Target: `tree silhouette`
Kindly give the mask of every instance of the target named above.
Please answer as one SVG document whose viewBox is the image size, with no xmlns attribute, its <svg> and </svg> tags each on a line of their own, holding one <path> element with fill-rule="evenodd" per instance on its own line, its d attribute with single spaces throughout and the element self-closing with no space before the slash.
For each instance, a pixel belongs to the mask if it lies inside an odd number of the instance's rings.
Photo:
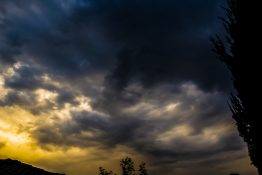
<svg viewBox="0 0 262 175">
<path fill-rule="evenodd" d="M 262 149 L 262 145 L 260 140 L 261 124 L 259 121 L 258 114 L 260 107 L 258 103 L 253 99 L 258 99 L 258 91 L 255 90 L 254 83 L 255 76 L 258 73 L 255 73 L 258 62 L 254 59 L 258 59 L 254 55 L 255 49 L 254 42 L 248 42 L 252 37 L 252 33 L 247 33 L 241 26 L 248 25 L 245 27 L 253 27 L 247 24 L 251 19 L 246 20 L 242 15 L 248 13 L 243 9 L 244 0 L 227 0 L 228 7 L 224 9 L 226 10 L 226 17 L 221 19 L 223 23 L 226 33 L 224 40 L 217 36 L 211 39 L 214 45 L 214 50 L 220 60 L 226 64 L 232 75 L 233 83 L 235 90 L 231 95 L 230 102 L 230 108 L 232 112 L 232 116 L 236 123 L 240 135 L 247 144 L 251 161 L 253 165 L 257 168 L 260 175 L 262 174 L 262 155 L 260 149 Z"/>
<path fill-rule="evenodd" d="M 122 175 L 135 175 L 135 171 L 136 171 L 134 167 L 134 163 L 132 159 L 128 157 L 125 158 L 120 161 L 120 165 L 122 170 Z M 147 169 L 146 170 L 146 165 L 147 164 L 143 163 L 139 165 L 139 171 L 138 169 L 139 175 L 149 175 Z M 99 167 L 99 175 L 114 175 L 112 174 L 117 175 L 112 172 L 113 171 L 108 171 L 103 168 L 104 167 Z"/>
<path fill-rule="evenodd" d="M 99 175 L 113 175 L 113 172 L 112 171 L 108 171 L 103 168 L 104 167 L 99 167 Z"/>
<path fill-rule="evenodd" d="M 139 175 L 148 175 L 147 168 L 146 170 L 146 165 L 147 164 L 143 163 L 139 165 Z"/>
<path fill-rule="evenodd" d="M 122 169 L 122 175 L 134 175 L 134 171 L 135 171 L 134 167 L 134 163 L 132 159 L 128 157 L 125 158 L 120 161 L 120 165 Z"/>
</svg>

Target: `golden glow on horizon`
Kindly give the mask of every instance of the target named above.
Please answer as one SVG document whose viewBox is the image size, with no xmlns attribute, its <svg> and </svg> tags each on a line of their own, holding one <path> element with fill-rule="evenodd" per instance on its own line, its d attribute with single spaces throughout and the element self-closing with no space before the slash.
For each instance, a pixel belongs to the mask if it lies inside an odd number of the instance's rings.
<svg viewBox="0 0 262 175">
<path fill-rule="evenodd" d="M 33 141 L 31 137 L 30 139 L 30 134 L 35 128 L 34 122 L 35 120 L 35 116 L 34 116 L 30 113 L 18 107 L 0 107 L 0 143 L 2 143 L 2 146 L 0 148 L 0 157 L 5 158 L 10 157 L 8 158 L 13 158 L 26 161 L 31 159 L 35 160 L 35 158 L 39 156 L 35 154 L 34 156 L 35 152 L 30 150 L 34 150 Z"/>
<path fill-rule="evenodd" d="M 43 115 L 36 116 L 25 110 L 19 107 L 0 107 L 0 158 L 7 158 L 16 159 L 50 171 L 65 173 L 69 175 L 83 175 L 87 172 L 97 175 L 99 166 L 103 166 L 106 168 L 118 171 L 120 159 L 128 155 L 139 162 L 144 159 L 134 151 L 129 148 L 122 146 L 118 146 L 109 152 L 96 147 L 72 147 L 46 145 L 46 147 L 42 147 L 32 136 L 33 132 L 38 125 L 44 124 L 46 120 L 53 120 L 50 113 Z M 88 105 L 87 99 L 82 99 L 82 102 L 79 107 L 87 109 Z M 92 133 L 82 133 L 88 136 L 93 137 Z M 70 109 L 62 109 L 67 111 Z M 58 113 L 60 111 L 54 110 Z"/>
<path fill-rule="evenodd" d="M 22 144 L 27 142 L 28 140 L 28 136 L 27 136 L 23 134 L 18 134 L 7 132 L 1 131 L 0 129 L 0 135 L 1 139 L 6 139 L 8 143 L 9 142 L 15 144 Z"/>
<path fill-rule="evenodd" d="M 49 113 L 44 116 L 36 116 L 18 107 L 0 107 L 0 158 L 10 158 L 19 160 L 50 171 L 65 173 L 68 175 L 74 175 L 97 174 L 99 165 L 107 169 L 112 170 L 119 174 L 119 160 L 126 156 L 131 156 L 138 163 L 146 159 L 135 152 L 135 151 L 123 146 L 118 146 L 110 151 L 106 150 L 102 150 L 96 147 L 74 147 L 54 146 L 50 145 L 46 147 L 42 147 L 31 135 L 37 125 L 43 124 L 47 120 L 52 120 Z M 161 135 L 162 140 L 160 140 L 163 144 L 179 136 L 187 137 L 191 134 L 192 130 L 189 125 L 182 125 L 173 128 Z M 215 130 L 209 129 L 204 131 L 204 137 L 213 139 L 210 140 L 216 141 L 219 134 L 223 131 L 223 127 L 219 125 Z M 87 101 L 83 100 L 82 107 L 86 108 L 88 105 Z M 93 137 L 92 133 L 82 133 L 88 136 Z M 68 105 L 67 109 L 62 109 L 68 112 L 70 107 Z M 246 160 L 239 163 L 243 164 L 248 160 Z M 176 105 L 169 105 L 173 108 Z M 54 110 L 58 113 L 60 111 Z M 168 108 L 170 107 L 166 106 L 164 107 Z"/>
<path fill-rule="evenodd" d="M 32 130 L 34 127 L 33 123 L 32 123 L 34 120 L 32 115 L 26 111 L 23 110 L 17 107 L 0 107 L 0 142 L 4 142 L 12 144 L 24 144 L 28 142 L 29 138 L 28 131 Z"/>
<path fill-rule="evenodd" d="M 119 160 L 127 156 L 131 157 L 138 163 L 142 161 L 148 161 L 140 154 L 131 148 L 121 145 L 106 150 L 99 147 L 87 145 L 73 146 L 45 144 L 40 143 L 34 136 L 35 132 L 38 127 L 44 126 L 51 130 L 56 129 L 54 126 L 66 124 L 71 121 L 72 117 L 71 112 L 79 112 L 86 111 L 92 113 L 99 113 L 99 116 L 106 117 L 109 116 L 99 111 L 95 111 L 90 104 L 91 99 L 82 95 L 78 95 L 74 100 L 78 103 L 73 104 L 67 103 L 59 108 L 53 108 L 37 114 L 32 114 L 27 110 L 17 106 L 0 107 L 0 158 L 7 158 L 16 159 L 29 164 L 51 171 L 65 173 L 68 175 L 98 174 L 98 167 L 102 166 L 109 170 L 113 170 L 119 174 Z M 156 140 L 164 148 L 172 145 L 175 150 L 176 144 L 172 143 L 177 138 L 193 144 L 196 149 L 203 149 L 203 145 L 209 147 L 218 142 L 221 136 L 233 131 L 231 123 L 227 126 L 221 125 L 207 127 L 201 133 L 194 135 L 192 125 L 183 123 L 160 133 L 157 133 L 162 131 L 156 131 Z M 146 120 L 162 117 L 164 120 L 180 114 L 180 102 L 171 101 L 167 103 L 159 104 L 152 101 L 143 101 L 128 108 L 122 110 L 127 113 L 136 113 L 141 112 Z M 54 92 L 42 89 L 37 89 L 34 93 L 38 102 L 36 106 L 55 102 L 58 95 L 54 90 Z M 97 135 L 92 132 L 83 130 L 79 134 L 84 138 L 93 138 Z M 6 90 L 4 86 L 3 78 L 0 77 L 0 89 Z M 179 148 L 180 151 L 189 151 L 185 144 L 185 148 Z M 236 166 L 240 164 L 244 164 L 247 160 L 233 164 Z M 194 87 L 189 87 L 192 94 L 195 90 Z M 2 93 L 6 91 L 1 91 L 0 98 L 5 96 Z M 51 81 L 47 75 L 45 81 Z"/>
</svg>

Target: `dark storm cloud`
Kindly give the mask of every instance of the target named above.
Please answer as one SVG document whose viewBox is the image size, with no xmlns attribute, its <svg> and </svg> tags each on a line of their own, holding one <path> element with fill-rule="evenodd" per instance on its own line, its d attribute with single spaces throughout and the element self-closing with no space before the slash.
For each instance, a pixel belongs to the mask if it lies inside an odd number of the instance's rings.
<svg viewBox="0 0 262 175">
<path fill-rule="evenodd" d="M 114 1 L 51 1 L 29 1 L 25 3 L 18 1 L 10 2 L 2 1 L 2 24 L 6 26 L 1 29 L 2 40 L 0 50 L 2 60 L 12 60 L 23 59 L 16 56 L 23 54 L 27 56 L 22 60 L 48 67 L 50 73 L 76 77 L 86 76 L 87 72 L 102 69 L 113 69 L 109 76 L 116 86 L 124 86 L 130 81 L 134 80 L 139 81 L 146 86 L 157 84 L 164 81 L 174 83 L 189 80 L 193 81 L 203 88 L 207 89 L 220 88 L 224 89 L 229 86 L 225 79 L 226 73 L 213 57 L 210 48 L 209 37 L 216 28 L 214 24 L 218 5 L 221 1 L 202 2 L 189 0 L 185 1 Z M 113 66 L 115 58 L 118 64 Z"/>
<path fill-rule="evenodd" d="M 75 92 L 65 90 L 57 89 L 52 86 L 49 86 L 53 88 L 51 92 L 56 94 L 57 96 L 53 99 L 44 99 L 43 101 L 39 102 L 39 95 L 36 93 L 31 91 L 31 89 L 26 89 L 20 90 L 22 89 L 15 90 L 11 90 L 1 99 L 0 100 L 0 105 L 3 106 L 18 106 L 30 111 L 31 112 L 36 115 L 42 113 L 48 112 L 51 110 L 57 109 L 56 110 L 64 108 L 65 103 L 66 104 L 77 105 L 80 103 L 75 98 L 78 94 Z M 44 87 L 40 90 L 47 90 Z M 32 87 L 30 86 L 26 86 L 26 88 Z"/>
<path fill-rule="evenodd" d="M 29 74 L 18 69 L 17 76 L 5 80 L 6 87 L 17 89 L 22 88 L 26 89 L 48 88 L 37 78 L 42 74 L 46 73 L 56 81 L 69 82 L 73 85 L 80 83 L 82 87 L 77 87 L 82 93 L 91 95 L 94 107 L 103 106 L 113 111 L 114 106 L 135 103 L 139 98 L 140 94 L 122 92 L 130 83 L 137 82 L 147 88 L 164 83 L 169 83 L 177 86 L 183 82 L 192 81 L 202 89 L 208 90 L 221 89 L 228 89 L 228 83 L 223 65 L 218 63 L 212 55 L 209 40 L 210 35 L 217 27 L 214 22 L 216 18 L 219 0 L 202 3 L 190 0 L 184 1 L 114 1 L 110 2 L 101 0 L 97 1 L 54 1 L 49 0 L 45 1 L 1 1 L 1 33 L 0 50 L 2 62 L 13 63 L 19 61 L 38 67 L 30 70 L 30 76 L 25 77 L 21 74 Z M 104 91 L 102 97 L 94 96 L 95 90 L 90 94 L 89 87 L 86 87 L 84 78 L 94 74 L 107 74 L 104 85 Z M 57 101 L 72 100 L 75 93 L 61 93 Z M 47 89 L 58 91 L 54 86 Z"/>
<path fill-rule="evenodd" d="M 63 108 L 65 103 L 69 103 L 75 105 L 79 104 L 78 103 L 75 98 L 79 93 L 68 88 L 67 89 L 61 88 L 51 82 L 44 79 L 48 77 L 48 74 L 44 74 L 41 68 L 28 65 L 18 65 L 12 68 L 13 73 L 10 75 L 3 75 L 4 81 L 4 88 L 8 90 L 7 94 L 0 100 L 0 104 L 3 106 L 11 106 L 16 105 L 24 108 L 29 110 L 35 114 L 38 114 L 42 112 L 46 112 L 50 110 L 55 108 L 59 109 Z M 41 92 L 37 92 L 38 90 L 47 91 L 47 92 L 57 94 L 56 98 L 52 99 L 44 99 L 44 104 L 40 104 L 39 100 Z M 42 96 L 45 96 L 45 92 L 42 92 Z"/>
<path fill-rule="evenodd" d="M 229 80 L 223 66 L 214 57 L 212 53 L 209 38 L 217 27 L 214 23 L 218 11 L 216 9 L 220 1 L 215 1 L 204 3 L 193 1 L 145 1 L 141 2 L 135 1 L 115 1 L 115 3 L 106 3 L 103 1 L 98 1 L 94 7 L 95 11 L 104 11 L 96 16 L 98 25 L 101 25 L 108 37 L 117 43 L 122 43 L 122 46 L 116 54 L 117 61 L 112 70 L 106 77 L 105 83 L 104 96 L 94 102 L 94 107 L 103 106 L 112 112 L 115 105 L 135 102 L 140 94 L 132 94 L 129 96 L 121 96 L 126 94 L 125 89 L 130 84 L 137 82 L 148 88 L 164 83 L 170 83 L 177 87 L 182 83 L 189 81 L 193 82 L 206 91 L 210 91 L 217 89 L 225 91 L 229 89 Z M 89 14 L 85 11 L 79 11 L 79 16 L 83 17 Z"/>
<path fill-rule="evenodd" d="M 112 148 L 119 144 L 123 144 L 127 142 L 132 142 L 135 138 L 135 130 L 143 125 L 143 121 L 135 118 L 129 118 L 126 116 L 123 118 L 114 119 L 104 114 L 100 113 L 92 112 L 82 111 L 80 112 L 73 112 L 71 113 L 73 120 L 60 125 L 61 123 L 56 126 L 57 130 L 50 130 L 49 126 L 40 128 L 35 136 L 38 138 L 39 142 L 43 145 L 48 144 L 62 145 L 73 146 L 71 145 L 84 147 L 89 146 L 95 146 L 107 148 Z M 51 133 L 52 137 L 49 137 Z"/>
<path fill-rule="evenodd" d="M 37 70 L 39 69 L 28 65 L 25 65 L 15 70 L 14 76 L 13 74 L 11 77 L 6 78 L 5 83 L 5 87 L 17 90 L 21 90 L 25 89 L 32 90 L 36 89 L 36 88 L 44 86 L 41 77 L 43 75 L 41 71 Z"/>
<path fill-rule="evenodd" d="M 27 91 L 14 91 L 12 90 L 8 92 L 8 93 L 4 98 L 0 100 L 0 105 L 3 106 L 18 106 L 24 109 L 29 111 L 33 114 L 38 114 L 47 112 L 57 106 L 57 105 L 54 101 L 48 100 L 44 100 L 46 101 L 42 104 L 40 104 L 40 102 L 38 100 L 39 97 L 34 93 L 26 90 Z"/>
<path fill-rule="evenodd" d="M 108 88 L 125 88 L 130 81 L 139 81 L 145 86 L 149 86 L 164 82 L 178 83 L 182 81 L 192 80 L 202 88 L 209 90 L 216 88 L 226 88 L 228 85 L 224 78 L 221 78 L 222 75 L 227 75 L 222 70 L 213 57 L 211 51 L 211 47 L 209 42 L 209 38 L 216 27 L 213 22 L 217 14 L 216 8 L 219 1 L 215 1 L 202 3 L 198 1 L 145 1 L 141 2 L 135 1 L 120 2 L 122 3 L 104 6 L 98 3 L 97 8 L 101 5 L 104 10 L 105 17 L 103 16 L 100 18 L 106 19 L 104 23 L 108 31 L 110 37 L 117 41 L 124 43 L 123 48 L 117 54 L 118 61 L 109 78 L 110 84 L 114 83 L 113 87 Z"/>
<path fill-rule="evenodd" d="M 72 7 L 66 7 L 71 1 L 47 1 L 30 1 L 23 4 L 12 2 L 14 3 L 3 3 L 4 9 L 2 13 L 3 18 L 4 18 L 2 23 L 6 26 L 1 29 L 1 33 L 3 38 L 1 42 L 3 45 L 0 49 L 2 54 L 1 58 L 7 60 L 10 56 L 14 60 L 23 61 L 41 65 L 49 68 L 49 72 L 61 75 L 71 76 L 75 77 L 87 72 L 91 69 L 93 64 L 102 57 L 105 59 L 111 55 L 106 53 L 109 47 L 103 47 L 103 44 L 106 44 L 106 40 L 100 37 L 100 33 L 97 33 L 96 25 L 94 27 L 92 16 L 85 16 L 85 22 L 78 22 L 74 15 L 74 10 L 85 8 L 86 11 L 90 11 L 88 7 L 85 3 L 80 3 L 76 1 L 72 3 Z M 103 61 L 100 61 L 98 66 L 103 65 Z M 25 54 L 23 58 L 17 56 Z M 11 51 L 16 48 L 16 52 Z"/>
<path fill-rule="evenodd" d="M 4 99 L 1 99 L 0 104 L 2 106 L 10 106 L 14 105 L 25 106 L 23 107 L 27 106 L 31 106 L 32 104 L 36 104 L 36 100 L 33 95 L 34 94 L 21 93 L 14 91 L 9 92 L 7 95 L 6 95 Z"/>
<path fill-rule="evenodd" d="M 59 89 L 56 92 L 58 93 L 58 97 L 56 99 L 56 104 L 60 105 L 64 105 L 66 103 L 70 103 L 74 105 L 78 104 L 75 99 L 75 97 L 76 97 L 78 93 L 75 92 L 71 90 Z"/>
<path fill-rule="evenodd" d="M 52 126 L 48 125 L 40 127 L 34 135 L 43 147 L 47 144 L 65 146 L 77 146 L 82 147 L 93 146 L 106 149 L 111 149 L 119 145 L 123 145 L 133 149 L 139 153 L 147 157 L 151 163 L 156 164 L 155 166 L 165 165 L 169 164 L 171 166 L 179 162 L 189 162 L 202 161 L 214 157 L 218 157 L 225 153 L 234 152 L 243 150 L 243 145 L 240 139 L 230 126 L 229 112 L 226 107 L 226 99 L 223 94 L 218 92 L 208 93 L 197 88 L 193 83 L 188 83 L 180 86 L 180 90 L 175 93 L 172 90 L 172 86 L 156 87 L 144 94 L 137 100 L 130 105 L 126 104 L 114 109 L 113 115 L 109 115 L 101 112 L 79 111 L 71 111 L 72 120 L 69 122 L 58 122 Z M 170 109 L 169 104 L 180 103 L 175 109 Z M 185 131 L 179 126 L 187 125 L 191 131 Z M 238 157 L 232 155 L 232 159 L 237 159 Z M 206 163 L 214 166 L 214 162 Z M 145 92 L 141 88 L 139 91 Z M 242 153 L 240 157 L 245 156 Z"/>
</svg>

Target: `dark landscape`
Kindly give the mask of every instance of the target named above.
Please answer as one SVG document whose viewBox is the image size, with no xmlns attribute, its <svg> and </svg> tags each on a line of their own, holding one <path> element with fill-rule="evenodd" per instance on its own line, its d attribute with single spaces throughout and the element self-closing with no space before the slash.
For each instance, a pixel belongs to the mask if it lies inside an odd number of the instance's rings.
<svg viewBox="0 0 262 175">
<path fill-rule="evenodd" d="M 16 160 L 6 159 L 0 159 L 0 174 L 3 175 L 63 175 L 65 174 L 53 173 L 49 172 L 39 168 L 34 167 L 30 165 L 22 163 Z"/>
</svg>

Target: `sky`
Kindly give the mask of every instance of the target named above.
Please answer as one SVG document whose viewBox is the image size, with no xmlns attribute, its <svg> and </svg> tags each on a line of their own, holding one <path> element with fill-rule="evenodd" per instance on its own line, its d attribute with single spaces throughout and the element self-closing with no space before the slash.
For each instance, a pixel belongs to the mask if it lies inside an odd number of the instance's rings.
<svg viewBox="0 0 262 175">
<path fill-rule="evenodd" d="M 151 175 L 172 175 L 211 174 L 218 175 L 236 173 L 243 175 L 253 175 L 257 172 L 250 164 L 246 146 L 239 136 L 228 106 L 229 95 L 232 89 L 231 77 L 225 66 L 215 58 L 210 41 L 210 37 L 223 32 L 218 16 L 223 16 L 224 12 L 221 6 L 225 6 L 225 0 L 186 0 L 182 1 L 174 0 L 45 0 L 0 0 L 0 158 L 10 158 L 19 160 L 50 171 L 66 173 L 68 175 L 98 175 L 98 167 L 101 166 L 119 173 L 119 160 L 127 156 L 132 157 L 137 164 L 145 161 Z"/>
</svg>

